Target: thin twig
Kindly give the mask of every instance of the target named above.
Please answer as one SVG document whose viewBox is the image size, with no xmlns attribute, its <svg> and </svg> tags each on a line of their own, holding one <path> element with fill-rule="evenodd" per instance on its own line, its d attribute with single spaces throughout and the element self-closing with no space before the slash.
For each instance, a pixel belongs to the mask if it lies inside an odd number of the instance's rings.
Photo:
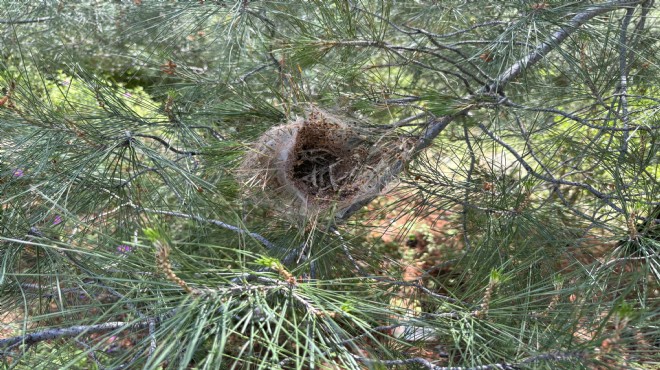
<svg viewBox="0 0 660 370">
<path fill-rule="evenodd" d="M 462 40 L 446 45 L 451 47 L 463 45 L 473 45 L 471 44 L 478 45 L 508 45 L 506 46 L 512 45 L 521 46 L 529 48 L 531 46 L 529 43 L 520 41 L 508 41 L 486 40 L 473 40 Z"/>
<path fill-rule="evenodd" d="M 622 127 L 616 127 L 602 126 L 591 124 L 588 119 L 583 119 L 571 113 L 565 112 L 559 109 L 551 108 L 530 107 L 515 103 L 508 98 L 501 101 L 501 105 L 530 111 L 557 114 L 563 117 L 579 123 L 587 127 L 604 131 L 617 132 L 626 132 L 639 130 L 640 131 L 647 131 L 651 132 L 660 129 L 660 126 L 644 126 Z M 604 118 L 600 119 L 596 119 L 596 121 L 601 121 L 606 122 L 609 118 Z M 562 122 L 560 121 L 555 123 L 558 124 Z"/>
<path fill-rule="evenodd" d="M 400 26 L 380 15 L 355 6 L 353 6 L 353 9 L 363 12 L 386 22 L 396 30 L 407 35 L 419 45 L 419 41 L 415 40 L 414 35 L 421 34 L 425 36 L 436 46 L 441 49 L 449 50 L 459 55 L 463 60 L 465 62 L 475 69 L 484 77 L 490 80 L 491 78 L 468 58 L 459 50 L 453 47 L 439 43 L 435 38 L 444 38 L 462 34 L 480 27 L 495 25 L 508 24 L 507 22 L 501 21 L 490 21 L 474 25 L 468 28 L 445 34 L 436 34 L 423 29 L 409 26 Z M 463 70 L 459 62 L 452 60 L 443 56 L 442 59 L 455 66 L 460 70 L 474 79 L 481 84 L 479 80 L 469 72 Z M 412 30 L 410 31 L 403 30 L 403 27 Z"/>
<path fill-rule="evenodd" d="M 466 178 L 466 183 L 469 185 L 465 187 L 464 204 L 469 204 L 470 186 L 472 181 L 472 177 L 474 170 L 476 162 L 476 158 L 475 153 L 470 140 L 469 131 L 466 125 L 463 128 L 465 140 L 470 158 L 470 164 Z M 469 239 L 469 234 L 467 229 L 468 217 L 468 207 L 463 206 L 462 212 L 462 221 L 463 237 L 465 244 L 465 252 L 468 252 L 473 248 Z"/>
<path fill-rule="evenodd" d="M 515 363 L 498 363 L 482 365 L 470 367 L 448 367 L 438 366 L 423 358 L 412 358 L 397 360 L 382 360 L 367 358 L 355 355 L 354 356 L 355 359 L 366 364 L 376 364 L 388 367 L 398 366 L 412 364 L 419 364 L 430 370 L 513 370 L 521 368 L 521 366 L 543 361 L 555 362 L 570 361 L 584 358 L 586 353 L 580 352 L 551 352 L 532 356 Z"/>
<path fill-rule="evenodd" d="M 69 288 L 49 287 L 37 284 L 23 283 L 19 285 L 21 289 L 36 290 L 40 292 L 42 298 L 51 299 L 61 294 L 64 294 L 72 292 L 75 293 L 80 293 L 80 294 L 84 293 L 84 290 L 80 288 Z"/>
<path fill-rule="evenodd" d="M 473 30 L 477 28 L 490 26 L 501 25 L 508 25 L 510 22 L 502 21 L 489 21 L 477 24 L 470 27 L 453 32 L 442 34 L 437 34 L 424 30 L 420 28 L 408 27 L 417 32 L 423 33 L 430 36 L 438 38 L 444 38 L 459 35 Z"/>
<path fill-rule="evenodd" d="M 138 137 L 149 138 L 157 141 L 167 148 L 166 149 L 178 154 L 189 155 L 197 155 L 201 154 L 200 152 L 196 151 L 183 151 L 175 148 L 170 145 L 170 143 L 159 137 L 154 135 L 140 134 L 133 134 L 132 136 Z"/>
<path fill-rule="evenodd" d="M 423 124 L 424 123 L 415 124 L 411 124 L 411 122 L 413 122 L 418 119 L 423 118 L 429 115 L 429 113 L 425 112 L 423 112 L 418 114 L 404 118 L 394 123 L 387 125 L 379 126 L 379 128 L 387 128 L 392 129 L 401 127 L 412 126 L 419 126 Z"/>
<path fill-rule="evenodd" d="M 625 212 L 622 209 L 610 201 L 612 197 L 611 195 L 605 194 L 597 190 L 592 186 L 588 184 L 572 181 L 563 180 L 554 178 L 551 174 L 547 176 L 540 174 L 533 169 L 522 157 L 515 149 L 501 139 L 487 128 L 481 123 L 477 124 L 487 136 L 505 148 L 508 152 L 512 154 L 527 172 L 534 177 L 544 181 L 558 185 L 566 185 L 578 187 L 586 190 L 600 199 L 613 209 L 618 212 L 623 214 Z"/>
<path fill-rule="evenodd" d="M 16 20 L 4 19 L 0 19 L 0 24 L 21 24 L 36 23 L 40 23 L 49 21 L 55 18 L 53 17 L 39 17 L 41 18 L 26 19 Z"/>
<path fill-rule="evenodd" d="M 240 76 L 236 81 L 238 82 L 236 83 L 245 83 L 248 78 L 257 73 L 265 69 L 265 68 L 273 66 L 273 65 L 272 61 L 271 63 L 264 64 L 253 69 Z"/>
<path fill-rule="evenodd" d="M 90 357 L 94 362 L 96 365 L 98 369 L 105 369 L 105 368 L 100 362 L 96 356 L 96 352 L 94 348 L 93 348 L 89 345 L 88 344 L 76 339 L 75 342 L 87 350 Z"/>
<path fill-rule="evenodd" d="M 628 69 L 627 65 L 628 55 L 628 45 L 627 30 L 631 21 L 634 10 L 634 8 L 628 8 L 621 25 L 619 58 L 620 78 L 617 92 L 619 96 L 620 106 L 622 112 L 621 115 L 623 123 L 623 128 L 626 129 L 629 127 L 628 104 L 627 90 L 628 84 Z M 623 159 L 628 149 L 628 142 L 630 133 L 628 131 L 624 131 L 620 149 L 620 158 Z"/>
<path fill-rule="evenodd" d="M 150 213 L 167 215 L 177 217 L 192 219 L 196 221 L 201 222 L 210 223 L 215 225 L 235 232 L 242 235 L 248 235 L 255 239 L 259 241 L 265 246 L 270 249 L 274 249 L 277 247 L 275 245 L 262 236 L 256 233 L 245 230 L 218 220 L 205 218 L 200 216 L 192 215 L 179 212 L 159 210 L 153 209 L 143 208 L 132 205 L 135 209 Z"/>
<path fill-rule="evenodd" d="M 417 46 L 413 47 L 398 45 L 392 45 L 381 41 L 367 40 L 340 40 L 338 41 L 324 41 L 320 46 L 333 47 L 341 46 L 360 47 L 374 47 L 389 51 L 399 57 L 417 66 L 433 71 L 453 76 L 461 80 L 468 92 L 472 93 L 470 84 L 464 76 L 456 72 L 449 70 L 437 68 L 430 64 L 422 62 L 412 57 L 408 57 L 402 54 L 402 52 L 410 52 L 414 54 L 422 53 L 435 57 L 453 65 L 461 72 L 475 80 L 480 86 L 484 83 L 464 68 L 460 63 L 449 58 L 433 50 Z"/>
<path fill-rule="evenodd" d="M 225 138 L 214 129 L 212 127 L 201 125 L 191 125 L 186 127 L 190 128 L 205 129 L 209 131 L 213 137 L 220 141 L 222 141 L 226 140 Z"/>
</svg>

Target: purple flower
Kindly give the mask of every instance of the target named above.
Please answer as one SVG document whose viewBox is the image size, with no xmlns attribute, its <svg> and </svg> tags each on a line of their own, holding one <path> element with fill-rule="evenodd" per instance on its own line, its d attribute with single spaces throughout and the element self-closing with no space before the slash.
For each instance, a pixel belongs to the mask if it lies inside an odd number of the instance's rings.
<svg viewBox="0 0 660 370">
<path fill-rule="evenodd" d="M 24 171 L 22 169 L 18 168 L 14 170 L 12 174 L 13 176 L 18 178 L 23 177 L 24 173 Z"/>
<path fill-rule="evenodd" d="M 121 245 L 117 246 L 117 251 L 121 254 L 126 254 L 132 251 L 132 247 L 128 245 Z"/>
<path fill-rule="evenodd" d="M 125 92 L 123 95 L 123 96 L 128 98 L 132 97 L 132 94 L 129 92 Z"/>
<path fill-rule="evenodd" d="M 53 225 L 57 225 L 61 223 L 63 221 L 60 215 L 56 215 L 53 221 Z"/>
</svg>

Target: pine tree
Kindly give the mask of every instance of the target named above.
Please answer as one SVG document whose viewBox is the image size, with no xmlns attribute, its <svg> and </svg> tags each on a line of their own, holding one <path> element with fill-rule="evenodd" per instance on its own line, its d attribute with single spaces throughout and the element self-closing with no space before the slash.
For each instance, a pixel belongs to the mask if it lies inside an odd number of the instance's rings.
<svg viewBox="0 0 660 370">
<path fill-rule="evenodd" d="M 653 0 L 555 1 L 179 1 L 29 1 L 0 1 L 0 299 L 0 360 L 7 368 L 384 369 L 653 368 L 660 363 L 659 293 L 660 263 L 660 172 L 658 13 Z M 375 236 L 383 222 L 423 255 L 410 259 Z M 415 222 L 441 219 L 449 225 L 415 237 Z M 448 227 L 455 237 L 438 242 L 429 238 Z"/>
</svg>

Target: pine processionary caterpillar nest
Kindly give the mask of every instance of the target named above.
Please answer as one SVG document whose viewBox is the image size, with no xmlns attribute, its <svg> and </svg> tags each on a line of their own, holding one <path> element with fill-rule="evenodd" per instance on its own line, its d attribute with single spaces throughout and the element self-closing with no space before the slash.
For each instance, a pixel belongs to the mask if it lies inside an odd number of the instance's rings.
<svg viewBox="0 0 660 370">
<path fill-rule="evenodd" d="M 336 209 L 340 210 L 360 200 L 377 195 L 381 189 L 381 175 L 388 171 L 390 164 L 406 152 L 406 145 L 398 139 L 388 138 L 375 132 L 376 130 L 349 124 L 350 120 L 345 120 L 313 107 L 307 113 L 307 117 L 272 128 L 262 135 L 245 157 L 239 169 L 239 178 L 248 188 L 261 190 L 262 198 L 272 200 L 276 207 L 285 212 L 305 215 L 312 211 L 317 212 L 332 208 L 336 205 Z"/>
</svg>

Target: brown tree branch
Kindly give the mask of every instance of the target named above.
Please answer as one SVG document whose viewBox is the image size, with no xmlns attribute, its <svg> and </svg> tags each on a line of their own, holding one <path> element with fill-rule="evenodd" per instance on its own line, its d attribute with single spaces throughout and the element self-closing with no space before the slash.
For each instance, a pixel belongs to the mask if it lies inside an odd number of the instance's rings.
<svg viewBox="0 0 660 370">
<path fill-rule="evenodd" d="M 41 18 L 25 19 L 12 20 L 10 19 L 0 19 L 0 24 L 20 24 L 37 23 L 46 22 L 51 20 L 55 18 L 53 17 L 39 17 Z"/>
<path fill-rule="evenodd" d="M 78 336 L 111 331 L 129 326 L 133 329 L 138 329 L 147 328 L 153 320 L 142 320 L 135 323 L 118 321 L 92 325 L 81 325 L 64 328 L 55 328 L 5 339 L 0 339 L 0 348 L 9 348 L 22 343 L 30 345 L 43 341 L 52 339 L 74 337 Z"/>
</svg>

